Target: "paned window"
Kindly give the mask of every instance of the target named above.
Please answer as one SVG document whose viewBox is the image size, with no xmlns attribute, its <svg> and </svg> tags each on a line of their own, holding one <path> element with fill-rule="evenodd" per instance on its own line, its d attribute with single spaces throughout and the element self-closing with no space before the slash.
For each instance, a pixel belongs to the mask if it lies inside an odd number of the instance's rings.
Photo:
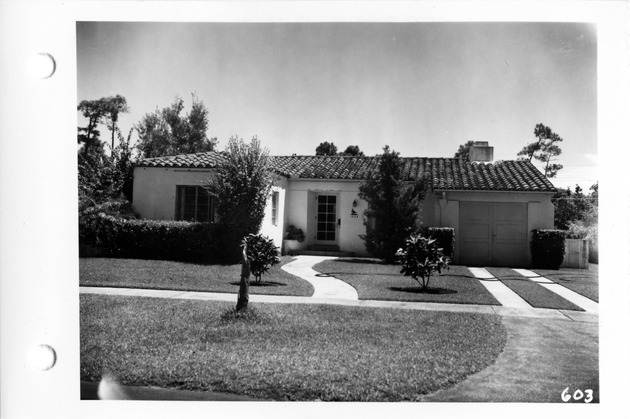
<svg viewBox="0 0 630 419">
<path fill-rule="evenodd" d="M 215 222 L 215 209 L 214 200 L 203 187 L 197 186 L 177 186 L 177 194 L 176 199 L 177 203 L 176 220 L 204 222 Z"/>
<path fill-rule="evenodd" d="M 277 226 L 278 224 L 278 207 L 279 193 L 277 192 L 273 192 L 272 195 L 272 200 L 271 205 L 272 203 L 271 211 L 272 221 L 272 225 Z"/>
</svg>

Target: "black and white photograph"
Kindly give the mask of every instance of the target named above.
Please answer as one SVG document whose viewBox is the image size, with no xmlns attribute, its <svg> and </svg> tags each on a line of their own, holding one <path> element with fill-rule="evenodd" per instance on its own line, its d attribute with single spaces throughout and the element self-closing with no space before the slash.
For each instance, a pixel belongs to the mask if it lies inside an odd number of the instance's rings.
<svg viewBox="0 0 630 419">
<path fill-rule="evenodd" d="M 94 9 L 74 5 L 58 14 L 65 49 L 32 47 L 40 41 L 22 41 L 30 72 L 25 97 L 37 97 L 32 120 L 20 115 L 13 123 L 39 138 L 31 144 L 6 146 L 4 135 L 20 128 L 3 128 L 2 195 L 24 197 L 21 207 L 2 212 L 2 219 L 15 215 L 12 249 L 32 250 L 5 265 L 4 274 L 18 275 L 26 290 L 3 286 L 4 301 L 20 315 L 18 296 L 39 295 L 36 310 L 22 321 L 29 329 L 18 345 L 7 346 L 7 316 L 3 315 L 3 358 L 22 356 L 29 375 L 82 413 L 135 415 L 141 400 L 144 415 L 177 414 L 179 408 L 233 414 L 387 415 L 397 408 L 407 418 L 438 412 L 474 417 L 491 408 L 509 415 L 516 405 L 562 417 L 589 417 L 629 385 L 605 384 L 628 366 L 627 192 L 619 191 L 625 145 L 614 151 L 627 109 L 627 55 L 619 64 L 602 66 L 604 59 L 628 45 L 614 25 L 604 26 L 604 10 L 589 17 L 528 12 L 520 19 L 454 14 L 439 19 L 428 6 L 405 16 L 403 4 L 390 9 L 370 3 L 310 18 L 289 6 L 274 15 L 262 5 L 258 16 L 253 3 L 202 5 L 156 7 L 132 1 L 129 14 L 108 10 L 106 3 L 94 2 Z M 11 171 L 29 155 L 37 157 L 19 192 L 12 185 L 27 170 Z M 18 393 L 4 375 L 17 369 L 3 364 L 2 398 Z M 47 234 L 38 234 L 37 209 L 47 214 Z M 600 178 L 605 196 L 616 196 L 616 210 L 599 198 Z M 53 384 L 61 375 L 72 384 L 70 393 Z M 72 322 L 59 332 L 64 307 L 69 309 Z M 43 164 L 63 166 L 48 180 Z M 65 284 L 49 295 L 57 280 Z"/>
</svg>

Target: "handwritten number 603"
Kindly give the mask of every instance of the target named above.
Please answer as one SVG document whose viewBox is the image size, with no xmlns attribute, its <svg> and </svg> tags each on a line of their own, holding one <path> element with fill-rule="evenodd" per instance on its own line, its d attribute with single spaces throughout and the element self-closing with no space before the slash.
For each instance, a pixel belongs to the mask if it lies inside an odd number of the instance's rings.
<svg viewBox="0 0 630 419">
<path fill-rule="evenodd" d="M 569 402 L 572 398 L 577 401 L 578 401 L 584 398 L 584 403 L 590 403 L 593 399 L 593 390 L 589 389 L 584 390 L 584 393 L 582 390 L 578 389 L 571 395 L 569 391 L 569 386 L 561 393 L 561 398 L 563 402 Z"/>
</svg>

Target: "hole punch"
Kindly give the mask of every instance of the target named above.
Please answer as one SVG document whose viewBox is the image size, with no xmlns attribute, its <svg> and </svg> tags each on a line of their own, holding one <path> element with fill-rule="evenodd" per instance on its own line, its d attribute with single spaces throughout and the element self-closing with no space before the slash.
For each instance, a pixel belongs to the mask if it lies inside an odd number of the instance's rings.
<svg viewBox="0 0 630 419">
<path fill-rule="evenodd" d="M 39 370 L 44 371 L 50 370 L 56 363 L 57 358 L 55 350 L 50 345 L 44 344 L 40 344 L 35 347 L 31 350 L 29 360 L 32 367 Z"/>
<path fill-rule="evenodd" d="M 42 79 L 47 79 L 51 77 L 55 73 L 56 69 L 56 62 L 53 56 L 47 53 L 40 52 L 32 56 L 28 64 L 30 74 L 34 77 Z"/>
</svg>

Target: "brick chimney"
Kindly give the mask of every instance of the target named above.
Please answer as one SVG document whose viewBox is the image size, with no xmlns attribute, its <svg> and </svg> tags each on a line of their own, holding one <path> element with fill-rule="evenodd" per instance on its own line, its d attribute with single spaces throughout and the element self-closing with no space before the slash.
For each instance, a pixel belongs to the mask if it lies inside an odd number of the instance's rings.
<svg viewBox="0 0 630 419">
<path fill-rule="evenodd" d="M 469 162 L 489 162 L 493 161 L 493 147 L 488 145 L 488 141 L 475 141 L 469 152 Z"/>
</svg>

